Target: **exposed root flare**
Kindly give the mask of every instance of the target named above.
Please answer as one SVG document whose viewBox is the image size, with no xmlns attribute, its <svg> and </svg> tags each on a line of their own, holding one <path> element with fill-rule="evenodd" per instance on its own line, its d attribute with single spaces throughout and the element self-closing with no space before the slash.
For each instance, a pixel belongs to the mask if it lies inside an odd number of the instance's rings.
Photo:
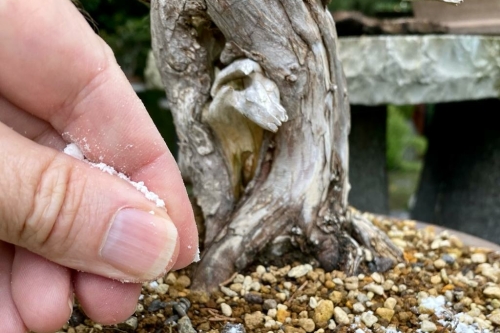
<svg viewBox="0 0 500 333">
<path fill-rule="evenodd" d="M 397 263 L 403 261 L 403 253 L 398 247 L 394 245 L 387 235 L 381 230 L 374 225 L 358 211 L 352 210 L 351 212 L 352 230 L 353 237 L 364 247 L 370 251 L 373 255 L 373 259 L 368 262 L 370 270 L 375 271 L 384 272 L 393 267 Z"/>
</svg>

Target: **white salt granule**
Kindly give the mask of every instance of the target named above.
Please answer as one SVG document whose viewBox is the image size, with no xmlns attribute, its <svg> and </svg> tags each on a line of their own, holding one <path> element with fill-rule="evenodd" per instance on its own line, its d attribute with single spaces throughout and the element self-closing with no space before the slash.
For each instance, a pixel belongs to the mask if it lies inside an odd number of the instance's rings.
<svg viewBox="0 0 500 333">
<path fill-rule="evenodd" d="M 64 150 L 64 153 L 80 160 L 87 162 L 91 166 L 111 175 L 116 176 L 126 181 L 139 191 L 144 194 L 147 199 L 155 203 L 157 207 L 165 208 L 165 202 L 155 193 L 148 190 L 148 189 L 142 181 L 137 182 L 133 181 L 127 176 L 121 172 L 117 172 L 114 168 L 102 162 L 96 163 L 90 161 L 86 159 L 84 155 L 77 145 L 73 143 L 69 143 Z M 192 262 L 197 262 L 201 260 L 199 246 L 197 252 Z M 153 215 L 155 214 L 153 211 L 148 212 Z M 99 160 L 104 159 L 100 155 Z"/>
<path fill-rule="evenodd" d="M 92 167 L 100 169 L 102 171 L 111 175 L 118 175 L 120 179 L 121 178 L 127 181 L 128 177 L 125 178 L 121 177 L 120 176 L 116 170 L 112 167 L 107 165 L 107 164 L 100 162 L 102 163 L 94 163 L 87 160 L 84 161 L 87 161 Z"/>
<path fill-rule="evenodd" d="M 395 328 L 397 327 L 392 326 L 390 326 L 385 329 L 385 333 L 402 333 Z"/>
<path fill-rule="evenodd" d="M 193 262 L 199 262 L 201 260 L 200 255 L 200 251 L 198 246 L 197 252 L 193 260 Z"/>
<path fill-rule="evenodd" d="M 444 296 L 440 295 L 436 297 L 429 296 L 421 300 L 420 301 L 420 305 L 427 309 L 432 310 L 434 311 L 437 316 L 441 315 L 445 310 L 445 305 L 446 301 Z"/>
<path fill-rule="evenodd" d="M 477 323 L 473 323 L 473 318 L 467 314 L 463 313 L 454 314 L 453 310 L 447 307 L 445 297 L 441 295 L 436 297 L 430 296 L 420 300 L 420 305 L 426 308 L 434 311 L 435 315 L 439 318 L 438 322 L 444 326 L 453 327 L 453 331 L 457 333 L 489 333 L 490 330 L 481 328 Z M 420 328 L 417 332 L 421 332 Z"/>
<path fill-rule="evenodd" d="M 83 154 L 76 144 L 72 143 L 69 143 L 65 148 L 63 152 L 66 154 L 71 156 L 79 160 L 84 160 L 84 156 Z"/>
<path fill-rule="evenodd" d="M 141 182 L 137 182 L 130 180 L 130 178 L 121 172 L 117 172 L 114 168 L 102 162 L 98 163 L 94 163 L 86 159 L 84 155 L 77 145 L 73 143 L 69 143 L 66 147 L 63 152 L 77 159 L 85 161 L 91 165 L 91 166 L 111 175 L 115 175 L 122 179 L 127 181 L 139 191 L 144 194 L 147 199 L 155 203 L 157 207 L 165 208 L 165 203 L 156 193 L 149 191 L 142 181 Z"/>
</svg>

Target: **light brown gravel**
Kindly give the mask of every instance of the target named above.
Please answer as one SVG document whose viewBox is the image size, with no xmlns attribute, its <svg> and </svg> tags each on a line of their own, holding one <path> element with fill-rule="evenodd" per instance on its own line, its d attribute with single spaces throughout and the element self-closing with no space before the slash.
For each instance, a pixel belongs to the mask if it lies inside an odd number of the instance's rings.
<svg viewBox="0 0 500 333">
<path fill-rule="evenodd" d="M 191 282 L 187 271 L 173 272 L 153 283 L 144 284 L 136 312 L 126 323 L 110 326 L 101 326 L 87 319 L 76 304 L 71 321 L 60 331 L 73 333 L 124 332 L 153 333 L 179 333 L 179 318 L 172 319 L 170 324 L 166 323 L 175 313 L 171 301 L 178 302 L 183 296 L 192 303 L 181 323 L 184 327 L 191 325 L 194 330 L 185 329 L 190 332 L 224 333 L 222 329 L 226 323 L 242 323 L 247 332 L 264 333 L 272 332 L 343 333 L 411 333 L 415 332 L 458 333 L 500 333 L 500 253 L 485 249 L 465 246 L 461 239 L 446 232 L 438 233 L 431 227 L 417 230 L 413 221 L 398 221 L 365 215 L 390 236 L 404 252 L 404 262 L 384 273 L 362 274 L 350 277 L 339 271 L 326 272 L 307 263 L 296 263 L 283 267 L 256 266 L 252 272 L 236 274 L 216 293 L 209 295 L 189 290 Z M 368 260 L 372 254 L 366 253 Z"/>
</svg>

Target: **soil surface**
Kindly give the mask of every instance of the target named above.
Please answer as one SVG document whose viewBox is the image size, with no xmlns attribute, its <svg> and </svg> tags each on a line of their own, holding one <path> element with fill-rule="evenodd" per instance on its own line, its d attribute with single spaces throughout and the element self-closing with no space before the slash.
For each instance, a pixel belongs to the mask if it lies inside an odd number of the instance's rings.
<svg viewBox="0 0 500 333">
<path fill-rule="evenodd" d="M 348 276 L 339 271 L 326 272 L 307 263 L 296 263 L 283 267 L 272 267 L 257 266 L 252 271 L 234 275 L 220 286 L 220 290 L 210 295 L 192 291 L 188 270 L 172 272 L 157 280 L 143 285 L 142 293 L 135 314 L 124 323 L 112 326 L 102 326 L 87 319 L 77 304 L 70 321 L 60 332 L 129 332 L 152 333 L 169 332 L 194 333 L 198 332 L 221 333 L 258 332 L 301 333 L 309 332 L 370 333 L 428 332 L 445 333 L 500 333 L 500 253 L 487 248 L 466 246 L 462 239 L 451 233 L 428 226 L 418 230 L 416 222 L 407 220 L 389 220 L 381 216 L 365 215 L 386 232 L 396 245 L 403 249 L 405 261 L 385 273 L 371 273 Z"/>
</svg>

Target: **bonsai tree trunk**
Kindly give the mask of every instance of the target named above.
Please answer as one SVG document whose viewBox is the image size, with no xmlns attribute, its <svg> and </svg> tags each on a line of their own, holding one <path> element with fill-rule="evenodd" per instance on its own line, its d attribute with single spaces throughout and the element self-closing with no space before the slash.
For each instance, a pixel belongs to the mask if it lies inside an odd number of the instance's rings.
<svg viewBox="0 0 500 333">
<path fill-rule="evenodd" d="M 323 1 L 315 0 L 155 0 L 151 3 L 153 48 L 174 118 L 179 139 L 181 169 L 185 178 L 189 180 L 205 220 L 204 249 L 195 273 L 193 286 L 206 289 L 214 288 L 236 270 L 240 270 L 257 260 L 286 259 L 298 253 L 315 259 L 326 270 L 341 269 L 353 273 L 362 268 L 385 270 L 402 257 L 386 236 L 360 215 L 348 209 L 348 136 L 350 124 L 348 97 L 346 83 L 337 53 L 337 40 L 334 22 Z"/>
</svg>

